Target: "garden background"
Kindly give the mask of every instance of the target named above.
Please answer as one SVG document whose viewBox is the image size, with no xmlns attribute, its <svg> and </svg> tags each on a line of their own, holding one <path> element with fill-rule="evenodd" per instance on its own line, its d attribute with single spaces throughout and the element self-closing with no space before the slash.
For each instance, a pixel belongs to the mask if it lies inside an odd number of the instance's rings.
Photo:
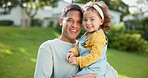
<svg viewBox="0 0 148 78">
<path fill-rule="evenodd" d="M 129 12 L 129 8 L 132 7 L 123 1 L 125 0 L 102 0 L 108 4 L 110 8 L 110 9 L 115 10 L 121 12 L 121 16 L 120 23 L 118 24 L 111 23 L 111 29 L 109 32 L 105 32 L 108 37 L 109 41 L 109 48 L 107 52 L 107 57 L 110 64 L 118 71 L 119 77 L 120 78 L 148 78 L 148 31 L 148 17 L 145 17 L 146 12 L 148 12 L 145 8 L 144 12 L 141 7 L 139 12 L 135 12 L 131 11 L 134 13 Z M 34 15 L 30 15 L 31 23 L 25 26 L 18 25 L 20 26 L 14 25 L 14 21 L 10 20 L 0 20 L 0 78 L 33 78 L 36 61 L 39 46 L 45 41 L 59 37 L 61 32 L 61 25 L 60 27 L 58 22 L 55 27 L 54 25 L 53 27 L 53 22 L 50 21 L 47 27 L 43 27 L 42 24 L 44 19 L 34 19 Z M 11 12 L 11 9 L 18 5 L 17 2 L 18 0 L 4 0 L 0 1 L 0 7 L 6 9 L 2 13 L 0 8 L 0 15 L 10 14 L 8 13 Z M 53 3 L 48 0 L 39 0 L 38 4 L 40 8 L 46 5 L 50 5 L 58 2 L 57 0 L 53 0 Z M 148 0 L 136 0 L 136 2 L 142 5 L 144 4 L 148 4 Z M 24 0 L 24 2 L 18 2 L 19 4 L 24 3 L 28 4 L 32 4 L 35 2 L 32 0 Z M 85 3 L 91 0 L 77 0 L 78 3 Z M 126 20 L 122 19 L 130 15 L 134 17 L 134 18 Z M 85 32 L 84 28 L 79 36 L 79 37 Z M 4 7 L 4 4 L 8 4 L 11 3 L 11 6 L 5 5 Z M 29 7 L 25 6 L 21 8 L 31 8 Z M 51 3 L 49 4 L 41 4 L 45 2 L 47 3 Z M 57 6 L 55 5 L 51 5 L 55 7 Z M 57 22 L 59 21 L 57 20 L 53 20 Z M 124 8 L 126 10 L 123 10 L 123 6 Z M 139 18 L 140 15 L 140 20 Z"/>
</svg>

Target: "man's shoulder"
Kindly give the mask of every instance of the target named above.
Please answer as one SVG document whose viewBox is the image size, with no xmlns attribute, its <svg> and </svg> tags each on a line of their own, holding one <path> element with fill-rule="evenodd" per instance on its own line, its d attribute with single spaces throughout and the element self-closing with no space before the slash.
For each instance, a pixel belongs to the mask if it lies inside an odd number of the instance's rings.
<svg viewBox="0 0 148 78">
<path fill-rule="evenodd" d="M 40 47 L 50 46 L 50 45 L 55 43 L 56 41 L 56 37 L 55 39 L 49 40 L 46 41 L 41 44 Z"/>
</svg>

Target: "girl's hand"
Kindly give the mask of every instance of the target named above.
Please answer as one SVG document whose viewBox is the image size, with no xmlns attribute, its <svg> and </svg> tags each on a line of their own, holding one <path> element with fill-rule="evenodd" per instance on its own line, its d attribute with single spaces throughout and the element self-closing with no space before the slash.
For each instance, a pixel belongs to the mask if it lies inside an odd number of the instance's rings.
<svg viewBox="0 0 148 78">
<path fill-rule="evenodd" d="M 74 57 L 70 57 L 68 60 L 69 63 L 72 64 L 77 64 L 77 57 L 73 56 Z"/>
<path fill-rule="evenodd" d="M 68 61 L 69 58 L 74 56 L 74 53 L 70 52 L 68 54 L 67 52 L 66 60 Z"/>
</svg>

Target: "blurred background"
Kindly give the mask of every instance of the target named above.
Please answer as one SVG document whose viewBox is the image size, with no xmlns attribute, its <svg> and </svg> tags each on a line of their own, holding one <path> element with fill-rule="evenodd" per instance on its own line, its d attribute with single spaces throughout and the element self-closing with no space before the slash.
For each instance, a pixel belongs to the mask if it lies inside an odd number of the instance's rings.
<svg viewBox="0 0 148 78">
<path fill-rule="evenodd" d="M 67 5 L 71 3 L 77 4 L 83 7 L 87 2 L 92 1 L 104 1 L 108 6 L 110 10 L 109 11 L 112 17 L 111 26 L 111 30 L 106 33 L 109 39 L 109 48 L 107 54 L 108 60 L 111 65 L 117 70 L 120 78 L 148 78 L 148 22 L 148 0 L 0 0 L 0 78 L 33 78 L 34 71 L 35 67 L 38 48 L 42 42 L 47 41 L 45 40 L 53 39 L 60 36 L 61 31 L 61 27 L 59 24 L 59 18 L 61 17 L 62 9 Z M 84 28 L 79 36 L 79 37 L 85 32 Z"/>
</svg>

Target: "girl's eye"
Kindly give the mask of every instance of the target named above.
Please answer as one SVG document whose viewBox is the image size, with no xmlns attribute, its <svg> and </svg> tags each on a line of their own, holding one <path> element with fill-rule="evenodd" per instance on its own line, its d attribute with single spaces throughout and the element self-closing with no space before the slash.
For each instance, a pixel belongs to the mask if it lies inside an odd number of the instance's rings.
<svg viewBox="0 0 148 78">
<path fill-rule="evenodd" d="M 96 19 L 91 19 L 92 21 Z"/>
</svg>

